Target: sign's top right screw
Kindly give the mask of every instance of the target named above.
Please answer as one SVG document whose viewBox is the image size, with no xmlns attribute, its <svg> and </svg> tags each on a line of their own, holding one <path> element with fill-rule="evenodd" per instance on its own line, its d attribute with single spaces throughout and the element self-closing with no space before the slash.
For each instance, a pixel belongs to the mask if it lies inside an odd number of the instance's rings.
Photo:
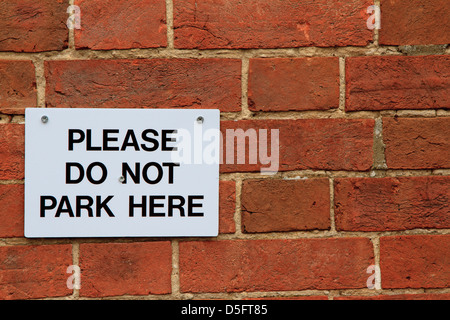
<svg viewBox="0 0 450 320">
<path fill-rule="evenodd" d="M 204 122 L 204 118 L 202 116 L 198 116 L 200 117 L 197 117 L 197 123 L 202 124 Z"/>
</svg>

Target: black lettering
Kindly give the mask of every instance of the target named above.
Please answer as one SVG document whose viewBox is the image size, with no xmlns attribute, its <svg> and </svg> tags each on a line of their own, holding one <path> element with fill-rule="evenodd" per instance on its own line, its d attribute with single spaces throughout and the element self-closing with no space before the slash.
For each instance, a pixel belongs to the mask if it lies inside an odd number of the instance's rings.
<svg viewBox="0 0 450 320">
<path fill-rule="evenodd" d="M 158 132 L 155 130 L 151 129 L 147 129 L 142 132 L 142 138 L 144 141 L 152 143 L 152 147 L 149 147 L 145 144 L 141 144 L 142 149 L 149 152 L 157 150 L 159 146 L 159 144 L 158 140 L 155 139 L 147 136 L 150 132 L 152 135 L 157 137 L 158 136 Z"/>
<path fill-rule="evenodd" d="M 191 217 L 200 217 L 204 216 L 204 213 L 202 212 L 193 212 L 193 208 L 196 207 L 196 208 L 200 208 L 203 206 L 202 203 L 194 203 L 194 200 L 203 200 L 204 198 L 204 196 L 188 196 L 188 216 Z"/>
<path fill-rule="evenodd" d="M 124 179 L 123 183 L 127 183 L 127 179 L 128 173 L 135 184 L 139 184 L 140 182 L 140 163 L 135 163 L 135 169 L 134 173 L 127 163 L 122 163 L 122 175 L 124 178 Z"/>
<path fill-rule="evenodd" d="M 118 146 L 114 147 L 113 146 L 109 146 L 109 142 L 116 142 L 118 141 L 118 137 L 112 137 L 108 135 L 116 133 L 117 135 L 120 131 L 117 129 L 106 129 L 104 130 L 103 131 L 103 150 L 106 151 L 119 151 L 119 147 Z"/>
<path fill-rule="evenodd" d="M 174 172 L 173 168 L 175 167 L 179 167 L 181 165 L 178 163 L 162 163 L 162 166 L 166 166 L 169 167 L 169 173 L 168 182 L 169 184 L 173 184 L 173 175 L 174 177 L 173 170 Z"/>
<path fill-rule="evenodd" d="M 51 196 L 41 196 L 40 199 L 40 217 L 45 217 L 45 211 L 48 210 L 54 209 L 56 207 L 57 201 L 55 197 Z M 47 205 L 46 204 L 46 200 L 51 200 L 51 204 Z"/>
<path fill-rule="evenodd" d="M 60 217 L 61 213 L 68 213 L 69 215 L 69 217 L 74 217 L 74 214 L 68 198 L 68 196 L 62 196 L 58 207 L 56 212 L 55 217 Z"/>
<path fill-rule="evenodd" d="M 92 134 L 91 129 L 87 129 L 86 132 L 87 132 L 86 136 L 86 140 L 87 144 L 86 149 L 88 151 L 100 151 L 103 149 L 99 146 L 92 146 Z"/>
<path fill-rule="evenodd" d="M 183 196 L 176 195 L 172 195 L 168 197 L 168 216 L 171 217 L 173 216 L 173 211 L 174 209 L 178 209 L 181 217 L 184 217 L 185 215 L 185 211 L 183 207 L 185 203 L 185 200 Z M 178 200 L 178 204 L 174 204 L 174 200 Z"/>
<path fill-rule="evenodd" d="M 129 129 L 126 134 L 121 149 L 121 151 L 127 150 L 125 149 L 130 146 L 134 147 L 135 151 L 140 151 L 138 143 L 133 130 Z M 129 140 L 131 139 L 132 141 L 130 142 Z"/>
<path fill-rule="evenodd" d="M 93 201 L 92 197 L 88 196 L 76 196 L 76 217 L 81 217 L 81 210 L 84 209 L 87 211 L 88 215 L 88 217 L 93 217 L 93 211 L 91 207 L 92 207 L 94 201 Z M 82 204 L 83 199 L 87 201 L 87 204 Z"/>
<path fill-rule="evenodd" d="M 165 198 L 165 196 L 150 196 L 149 217 L 164 217 L 165 215 L 165 213 L 157 212 L 154 211 L 154 208 L 159 208 L 164 207 L 164 204 L 160 203 L 155 203 L 155 200 L 164 200 Z"/>
<path fill-rule="evenodd" d="M 101 217 L 101 210 L 104 209 L 107 214 L 111 217 L 114 217 L 114 215 L 112 211 L 109 208 L 107 204 L 113 197 L 114 196 L 108 196 L 102 203 L 101 200 L 101 196 L 96 196 L 96 215 L 97 217 Z"/>
<path fill-rule="evenodd" d="M 79 129 L 69 129 L 68 134 L 68 149 L 69 151 L 73 151 L 73 147 L 74 143 L 80 143 L 85 140 L 85 135 L 83 131 Z M 76 138 L 75 140 L 74 135 L 76 132 L 79 136 L 77 140 Z"/>
<path fill-rule="evenodd" d="M 146 217 L 146 211 L 147 201 L 146 196 L 142 196 L 142 203 L 139 204 L 134 202 L 134 196 L 129 196 L 129 217 L 134 217 L 134 209 L 137 208 L 141 208 L 142 210 L 142 217 Z"/>
<path fill-rule="evenodd" d="M 154 162 L 148 162 L 143 168 L 143 179 L 149 184 L 156 184 L 160 182 L 163 176 L 163 170 L 161 166 L 158 163 Z M 150 180 L 148 176 L 148 169 L 153 166 L 157 169 L 157 176 L 155 180 Z"/>
<path fill-rule="evenodd" d="M 94 162 L 89 165 L 86 172 L 87 179 L 93 184 L 100 184 L 104 182 L 106 180 L 107 176 L 107 169 L 105 165 L 103 163 L 99 162 Z M 92 176 L 92 171 L 94 167 L 100 167 L 102 172 L 102 174 L 99 180 L 94 180 L 94 178 Z"/>
<path fill-rule="evenodd" d="M 174 138 L 170 138 L 166 135 L 171 134 L 176 134 L 177 132 L 177 130 L 162 130 L 162 134 L 161 149 L 163 151 L 177 151 L 177 147 L 169 147 L 167 146 L 167 142 L 176 142 L 176 139 Z"/>
<path fill-rule="evenodd" d="M 77 184 L 81 182 L 84 178 L 84 169 L 82 165 L 78 163 L 74 163 L 68 162 L 70 163 L 66 163 L 66 184 Z M 74 168 L 78 168 L 79 172 L 79 174 L 78 178 L 74 179 L 72 179 L 72 170 L 73 166 Z"/>
</svg>

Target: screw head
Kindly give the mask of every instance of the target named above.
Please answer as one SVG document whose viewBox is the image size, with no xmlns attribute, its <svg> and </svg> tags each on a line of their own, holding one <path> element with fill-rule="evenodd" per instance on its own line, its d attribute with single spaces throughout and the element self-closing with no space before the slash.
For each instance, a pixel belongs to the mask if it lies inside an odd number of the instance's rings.
<svg viewBox="0 0 450 320">
<path fill-rule="evenodd" d="M 197 123 L 202 124 L 204 122 L 204 118 L 202 116 L 198 116 L 200 117 L 197 117 Z"/>
<path fill-rule="evenodd" d="M 41 117 L 41 122 L 43 123 L 47 123 L 49 120 L 48 116 L 44 115 Z"/>
<path fill-rule="evenodd" d="M 125 178 L 122 176 L 120 176 L 118 180 L 120 183 L 124 183 L 125 182 Z"/>
</svg>

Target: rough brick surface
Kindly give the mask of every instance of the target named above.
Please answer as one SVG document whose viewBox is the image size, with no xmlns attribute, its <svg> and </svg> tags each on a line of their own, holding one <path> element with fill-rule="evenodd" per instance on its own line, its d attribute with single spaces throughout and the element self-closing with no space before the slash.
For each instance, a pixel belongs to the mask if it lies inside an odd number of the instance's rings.
<svg viewBox="0 0 450 320">
<path fill-rule="evenodd" d="M 8 184 L 6 185 L 0 185 L 0 233 L 0 238 L 15 237 L 23 237 L 24 233 L 24 185 L 18 184 Z"/>
<path fill-rule="evenodd" d="M 446 176 L 410 177 L 388 178 L 344 178 L 335 180 L 335 218 L 337 230 L 356 231 L 374 231 L 403 230 L 419 228 L 450 228 L 450 177 Z"/>
<path fill-rule="evenodd" d="M 450 109 L 450 56 L 438 55 L 436 56 L 387 56 L 351 57 L 346 59 L 346 111 L 400 109 Z"/>
<path fill-rule="evenodd" d="M 67 280 L 70 274 L 66 273 L 68 266 L 72 265 L 72 250 L 71 245 L 40 245 L 28 246 L 12 246 L 0 247 L 0 299 L 14 300 L 19 299 L 30 299 L 50 297 L 58 297 L 67 296 L 72 294 L 72 290 L 67 288 Z"/>
<path fill-rule="evenodd" d="M 318 58 L 298 58 L 288 59 L 284 58 L 262 59 L 250 59 L 248 102 L 250 110 L 257 111 L 278 111 L 301 110 L 325 110 L 339 107 L 339 59 L 336 57 Z"/>
<path fill-rule="evenodd" d="M 366 286 L 366 268 L 373 263 L 373 248 L 369 239 L 363 238 L 338 239 L 308 239 L 286 240 L 255 240 L 189 241 L 179 243 L 180 271 L 180 286 L 182 292 L 218 292 L 263 291 L 319 289 L 362 288 Z"/>
<path fill-rule="evenodd" d="M 198 299 L 207 298 L 357 300 L 450 300 L 450 47 L 450 0 L 40 0 L 0 0 L 0 299 Z M 70 108 L 218 109 L 220 113 L 221 148 L 218 185 L 219 238 L 150 238 L 34 239 L 24 239 L 25 147 L 24 110 L 37 107 Z M 67 267 L 77 262 L 81 268 L 81 289 L 67 289 Z M 375 263 L 381 267 L 381 290 L 366 289 L 374 274 L 366 271 Z M 374 5 L 381 5 L 381 30 L 371 30 Z M 69 31 L 68 23 L 80 8 L 81 28 Z"/>
<path fill-rule="evenodd" d="M 224 111 L 239 111 L 241 103 L 241 85 L 240 81 L 241 61 L 233 59 L 140 59 L 138 60 L 113 60 L 49 61 L 45 63 L 46 73 L 46 102 L 48 107 L 103 107 L 118 108 L 122 107 L 133 108 L 215 108 Z"/>
<path fill-rule="evenodd" d="M 385 154 L 387 166 L 393 169 L 421 169 L 444 168 L 450 168 L 450 117 L 444 117 L 442 118 L 383 118 L 383 135 L 385 146 Z"/>
<path fill-rule="evenodd" d="M 259 130 L 268 129 L 268 154 L 270 154 L 271 146 L 271 129 L 279 130 L 279 171 L 303 169 L 350 170 L 369 170 L 373 163 L 372 154 L 374 119 L 357 119 L 353 120 L 339 119 L 306 119 L 304 120 L 259 120 L 221 121 L 221 128 L 224 138 L 223 159 L 224 163 L 221 167 L 221 172 L 258 171 L 262 168 L 270 168 L 269 164 L 264 164 L 259 157 L 257 164 L 252 164 L 248 158 L 244 164 L 238 164 L 238 149 L 234 145 L 234 162 L 227 161 L 227 149 L 231 152 L 231 144 L 236 144 L 239 139 L 233 139 L 234 135 L 243 138 L 243 134 L 235 130 L 242 129 L 244 133 L 252 135 L 254 130 L 259 138 L 264 136 Z M 257 144 L 253 144 L 252 152 L 258 152 L 259 140 Z M 248 157 L 249 143 L 247 138 L 245 148 Z M 263 146 L 267 143 L 262 138 Z M 231 134 L 227 134 L 227 130 L 231 130 Z"/>
<path fill-rule="evenodd" d="M 70 1 L 58 0 L 42 0 L 38 1 L 30 0 L 2 0 L 0 3 L 0 51 L 31 52 L 36 52 L 56 50 L 61 50 L 67 48 L 69 32 L 66 23 L 68 16 L 66 11 Z"/>
<path fill-rule="evenodd" d="M 97 297 L 120 295 L 134 295 L 165 294 L 171 292 L 171 267 L 172 263 L 171 254 L 172 254 L 170 241 L 162 242 L 104 243 L 80 244 L 80 251 L 81 285 L 80 296 Z"/>
<path fill-rule="evenodd" d="M 77 48 L 88 48 L 98 50 L 165 47 L 167 43 L 167 36 L 165 2 L 164 0 L 88 0 L 76 0 L 74 3 L 80 7 L 82 19 L 81 22 L 81 29 L 75 30 L 75 43 Z"/>
<path fill-rule="evenodd" d="M 16 124 L 0 124 L 0 179 L 8 180 L 9 179 L 24 179 L 24 156 L 25 151 L 24 136 L 24 125 Z"/>
<path fill-rule="evenodd" d="M 0 63 L 0 112 L 8 114 L 23 114 L 26 107 L 35 107 L 37 103 L 36 92 L 35 68 L 31 61 L 20 61 L 2 60 Z"/>
<path fill-rule="evenodd" d="M 379 31 L 379 43 L 383 45 L 419 45 L 446 44 L 450 43 L 450 26 L 447 19 L 450 15 L 450 2 L 446 0 L 384 0 L 380 1 L 381 7 L 381 28 Z"/>
<path fill-rule="evenodd" d="M 366 9 L 371 3 L 365 0 L 338 0 L 334 1 L 322 0 L 309 0 L 305 1 L 289 0 L 251 0 L 247 1 L 231 0 L 220 0 L 216 1 L 208 0 L 176 0 L 174 4 L 174 24 L 175 44 L 176 48 L 200 48 L 204 49 L 219 48 L 279 48 L 309 46 L 345 46 L 349 45 L 364 46 L 372 39 L 372 31 L 367 29 L 365 21 L 368 17 Z"/>
<path fill-rule="evenodd" d="M 235 233 L 235 226 L 234 215 L 236 207 L 236 185 L 234 181 L 220 181 L 219 184 L 219 233 Z"/>
<path fill-rule="evenodd" d="M 249 233 L 256 232 L 286 231 L 305 230 L 315 230 L 313 229 L 325 230 L 330 228 L 330 189 L 328 179 L 284 180 L 265 179 L 263 180 L 244 180 L 241 194 L 242 230 Z"/>
<path fill-rule="evenodd" d="M 384 237 L 380 238 L 380 262 L 382 285 L 383 289 L 398 288 L 444 288 L 450 286 L 450 235 L 412 235 L 410 236 L 402 236 Z"/>
</svg>

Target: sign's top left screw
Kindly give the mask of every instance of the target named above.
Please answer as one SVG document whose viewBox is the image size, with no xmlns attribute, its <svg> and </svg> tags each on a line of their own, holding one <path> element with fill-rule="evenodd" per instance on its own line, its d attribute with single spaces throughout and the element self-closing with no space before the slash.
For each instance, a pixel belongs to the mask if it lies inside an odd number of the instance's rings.
<svg viewBox="0 0 450 320">
<path fill-rule="evenodd" d="M 48 116 L 44 115 L 41 117 L 41 122 L 43 123 L 47 123 L 49 119 Z"/>
</svg>

